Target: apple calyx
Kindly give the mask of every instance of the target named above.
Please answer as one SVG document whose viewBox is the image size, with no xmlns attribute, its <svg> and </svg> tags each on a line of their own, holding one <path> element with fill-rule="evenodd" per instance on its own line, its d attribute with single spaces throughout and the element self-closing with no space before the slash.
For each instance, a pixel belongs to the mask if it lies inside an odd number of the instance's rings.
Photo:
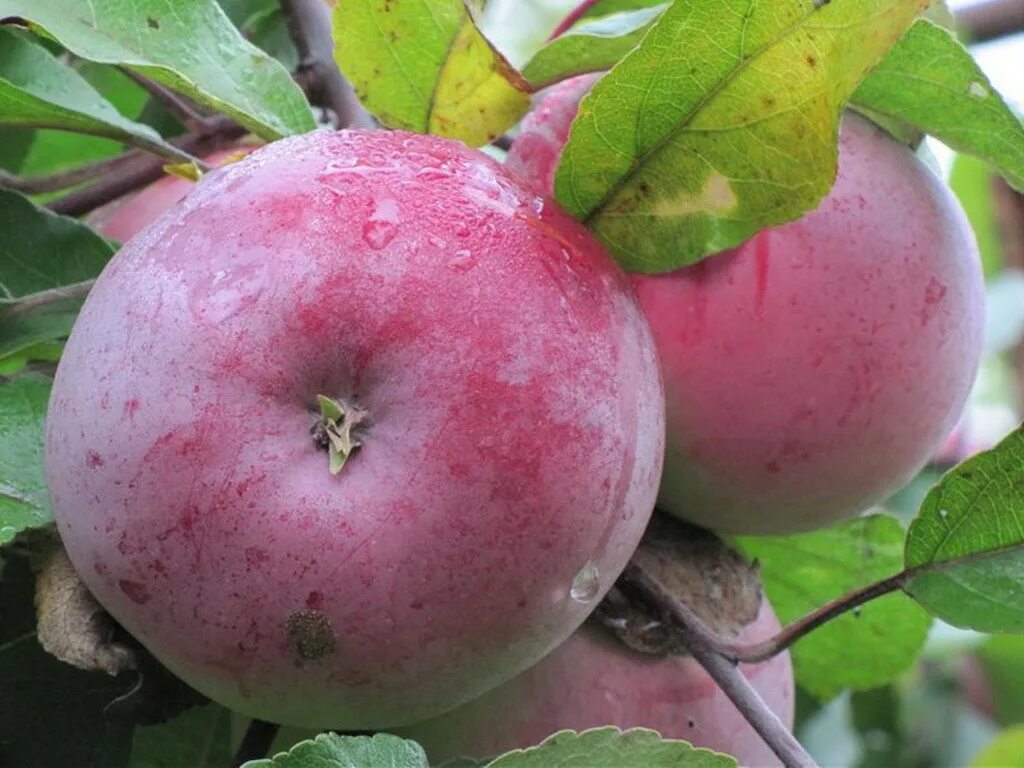
<svg viewBox="0 0 1024 768">
<path fill-rule="evenodd" d="M 329 470 L 332 475 L 339 475 L 351 455 L 362 445 L 362 441 L 352 433 L 354 429 L 366 419 L 366 412 L 351 406 L 346 406 L 334 399 L 321 395 L 316 395 L 320 411 L 320 417 L 313 426 L 312 431 L 314 441 L 319 447 L 328 451 L 329 457 Z"/>
</svg>

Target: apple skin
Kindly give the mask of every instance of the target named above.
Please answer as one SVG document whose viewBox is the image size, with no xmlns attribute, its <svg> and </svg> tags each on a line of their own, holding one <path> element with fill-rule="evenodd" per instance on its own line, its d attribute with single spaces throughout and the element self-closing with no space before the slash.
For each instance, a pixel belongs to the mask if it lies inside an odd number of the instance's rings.
<svg viewBox="0 0 1024 768">
<path fill-rule="evenodd" d="M 398 731 L 398 735 L 418 741 L 425 748 L 432 766 L 455 756 L 486 757 L 537 744 L 560 729 L 583 730 L 610 724 L 621 728 L 644 727 L 659 731 L 662 735 L 735 756 L 743 766 L 766 767 L 782 764 L 700 665 L 690 657 L 644 655 L 630 649 L 590 621 L 540 663 L 495 690 L 439 718 Z M 791 729 L 794 721 L 794 680 L 788 652 L 757 665 L 741 665 L 743 672 L 773 712 Z M 766 600 L 758 617 L 741 633 L 742 642 L 754 642 L 772 636 L 780 626 Z"/>
<path fill-rule="evenodd" d="M 771 534 L 811 530 L 856 514 L 885 499 L 920 470 L 957 421 L 977 371 L 983 336 L 984 288 L 973 232 L 951 191 L 911 152 L 864 118 L 847 113 L 842 124 L 837 183 L 819 207 L 795 222 L 763 231 L 739 247 L 666 275 L 632 275 L 658 346 L 666 388 L 667 446 L 659 506 L 696 524 L 721 532 Z M 587 75 L 558 85 L 541 101 L 509 153 L 508 166 L 548 192 L 577 106 L 596 78 Z"/>
<path fill-rule="evenodd" d="M 195 182 L 169 174 L 134 194 L 119 199 L 97 209 L 86 217 L 86 221 L 104 237 L 121 242 L 125 242 L 186 196 L 195 186 Z M 239 146 L 212 153 L 202 159 L 215 169 L 206 174 L 216 173 L 216 167 L 250 153 L 255 148 L 247 146 Z"/>
<path fill-rule="evenodd" d="M 316 132 L 276 142 L 204 179 L 186 199 L 124 245 L 100 277 L 71 335 L 56 377 L 47 421 L 46 464 L 56 522 L 75 568 L 103 606 L 176 675 L 219 703 L 256 718 L 308 728 L 377 729 L 424 720 L 488 690 L 535 662 L 572 633 L 612 584 L 637 546 L 654 505 L 663 454 L 664 405 L 654 345 L 629 281 L 585 229 L 483 154 L 447 140 L 396 132 Z M 310 432 L 319 393 L 357 405 L 368 414 L 362 445 L 336 477 Z M 570 588 L 588 563 L 597 567 L 597 578 Z"/>
</svg>

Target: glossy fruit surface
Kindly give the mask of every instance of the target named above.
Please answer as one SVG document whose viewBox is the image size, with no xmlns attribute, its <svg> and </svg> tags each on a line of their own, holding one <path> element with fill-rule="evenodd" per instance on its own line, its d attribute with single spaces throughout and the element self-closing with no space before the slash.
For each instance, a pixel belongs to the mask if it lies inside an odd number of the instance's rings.
<svg viewBox="0 0 1024 768">
<path fill-rule="evenodd" d="M 819 207 L 795 222 L 763 231 L 739 247 L 667 274 L 632 276 L 657 342 L 665 382 L 668 429 L 665 466 L 659 502 L 666 510 L 712 530 L 745 533 L 777 533 L 814 529 L 865 510 L 903 485 L 922 467 L 956 422 L 976 373 L 982 344 L 985 292 L 972 231 L 951 191 L 908 149 L 863 118 L 848 113 L 843 122 L 837 182 Z M 508 166 L 548 192 L 577 105 L 594 80 L 586 76 L 559 85 L 542 100 L 510 152 Z"/>
<path fill-rule="evenodd" d="M 76 568 L 102 604 L 176 674 L 215 700 L 247 715 L 304 727 L 368 730 L 422 720 L 478 695 L 535 662 L 579 625 L 623 568 L 644 530 L 656 495 L 663 448 L 663 400 L 651 336 L 628 281 L 586 231 L 483 154 L 441 139 L 394 132 L 317 132 L 276 142 L 206 178 L 185 200 L 129 241 L 103 273 L 80 315 L 56 377 L 47 423 L 47 470 L 57 524 Z M 337 476 L 330 473 L 318 396 L 329 396 L 352 416 L 350 437 L 361 442 Z"/>
<path fill-rule="evenodd" d="M 652 728 L 668 738 L 677 738 L 737 757 L 740 765 L 761 768 L 782 764 L 706 672 L 690 657 L 655 657 L 631 651 L 604 630 L 588 623 L 543 661 L 502 686 L 448 714 L 400 732 L 402 736 L 421 742 L 434 765 L 456 756 L 485 757 L 537 744 L 561 729 L 581 730 L 608 725 Z M 794 716 L 794 680 L 788 652 L 758 665 L 742 665 L 743 672 L 773 712 L 791 729 Z M 770 607 L 764 602 L 760 615 L 741 635 L 742 642 L 752 642 L 772 636 L 780 627 Z"/>
</svg>

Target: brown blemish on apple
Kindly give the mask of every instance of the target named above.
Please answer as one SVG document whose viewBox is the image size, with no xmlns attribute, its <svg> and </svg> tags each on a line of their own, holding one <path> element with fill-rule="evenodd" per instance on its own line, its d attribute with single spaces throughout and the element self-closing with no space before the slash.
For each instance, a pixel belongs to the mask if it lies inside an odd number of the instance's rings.
<svg viewBox="0 0 1024 768">
<path fill-rule="evenodd" d="M 337 653 L 337 638 L 332 624 L 327 614 L 319 610 L 306 609 L 293 612 L 287 619 L 288 636 L 293 650 L 299 664 L 306 661 L 317 661 Z"/>
</svg>

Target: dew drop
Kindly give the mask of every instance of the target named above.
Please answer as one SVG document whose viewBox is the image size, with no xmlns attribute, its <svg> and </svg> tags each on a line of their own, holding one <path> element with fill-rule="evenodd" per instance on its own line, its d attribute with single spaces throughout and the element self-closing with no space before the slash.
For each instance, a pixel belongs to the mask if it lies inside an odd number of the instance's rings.
<svg viewBox="0 0 1024 768">
<path fill-rule="evenodd" d="M 968 94 L 976 98 L 985 98 L 989 96 L 989 90 L 981 83 L 977 81 L 972 81 L 968 87 Z"/>
<path fill-rule="evenodd" d="M 940 518 L 944 519 L 948 517 L 949 513 L 950 512 L 946 509 L 940 509 L 938 513 L 940 517 Z"/>
<path fill-rule="evenodd" d="M 457 250 L 449 261 L 449 266 L 459 271 L 464 272 L 470 270 L 476 263 L 476 259 L 470 250 Z"/>
<path fill-rule="evenodd" d="M 598 566 L 592 562 L 588 562 L 577 574 L 574 579 L 570 591 L 570 596 L 579 603 L 591 603 L 598 595 L 600 588 L 600 576 Z"/>
<path fill-rule="evenodd" d="M 388 245 L 396 236 L 400 222 L 398 202 L 392 198 L 385 198 L 377 201 L 375 209 L 364 225 L 362 231 L 364 240 L 373 248 L 378 250 Z"/>
</svg>

